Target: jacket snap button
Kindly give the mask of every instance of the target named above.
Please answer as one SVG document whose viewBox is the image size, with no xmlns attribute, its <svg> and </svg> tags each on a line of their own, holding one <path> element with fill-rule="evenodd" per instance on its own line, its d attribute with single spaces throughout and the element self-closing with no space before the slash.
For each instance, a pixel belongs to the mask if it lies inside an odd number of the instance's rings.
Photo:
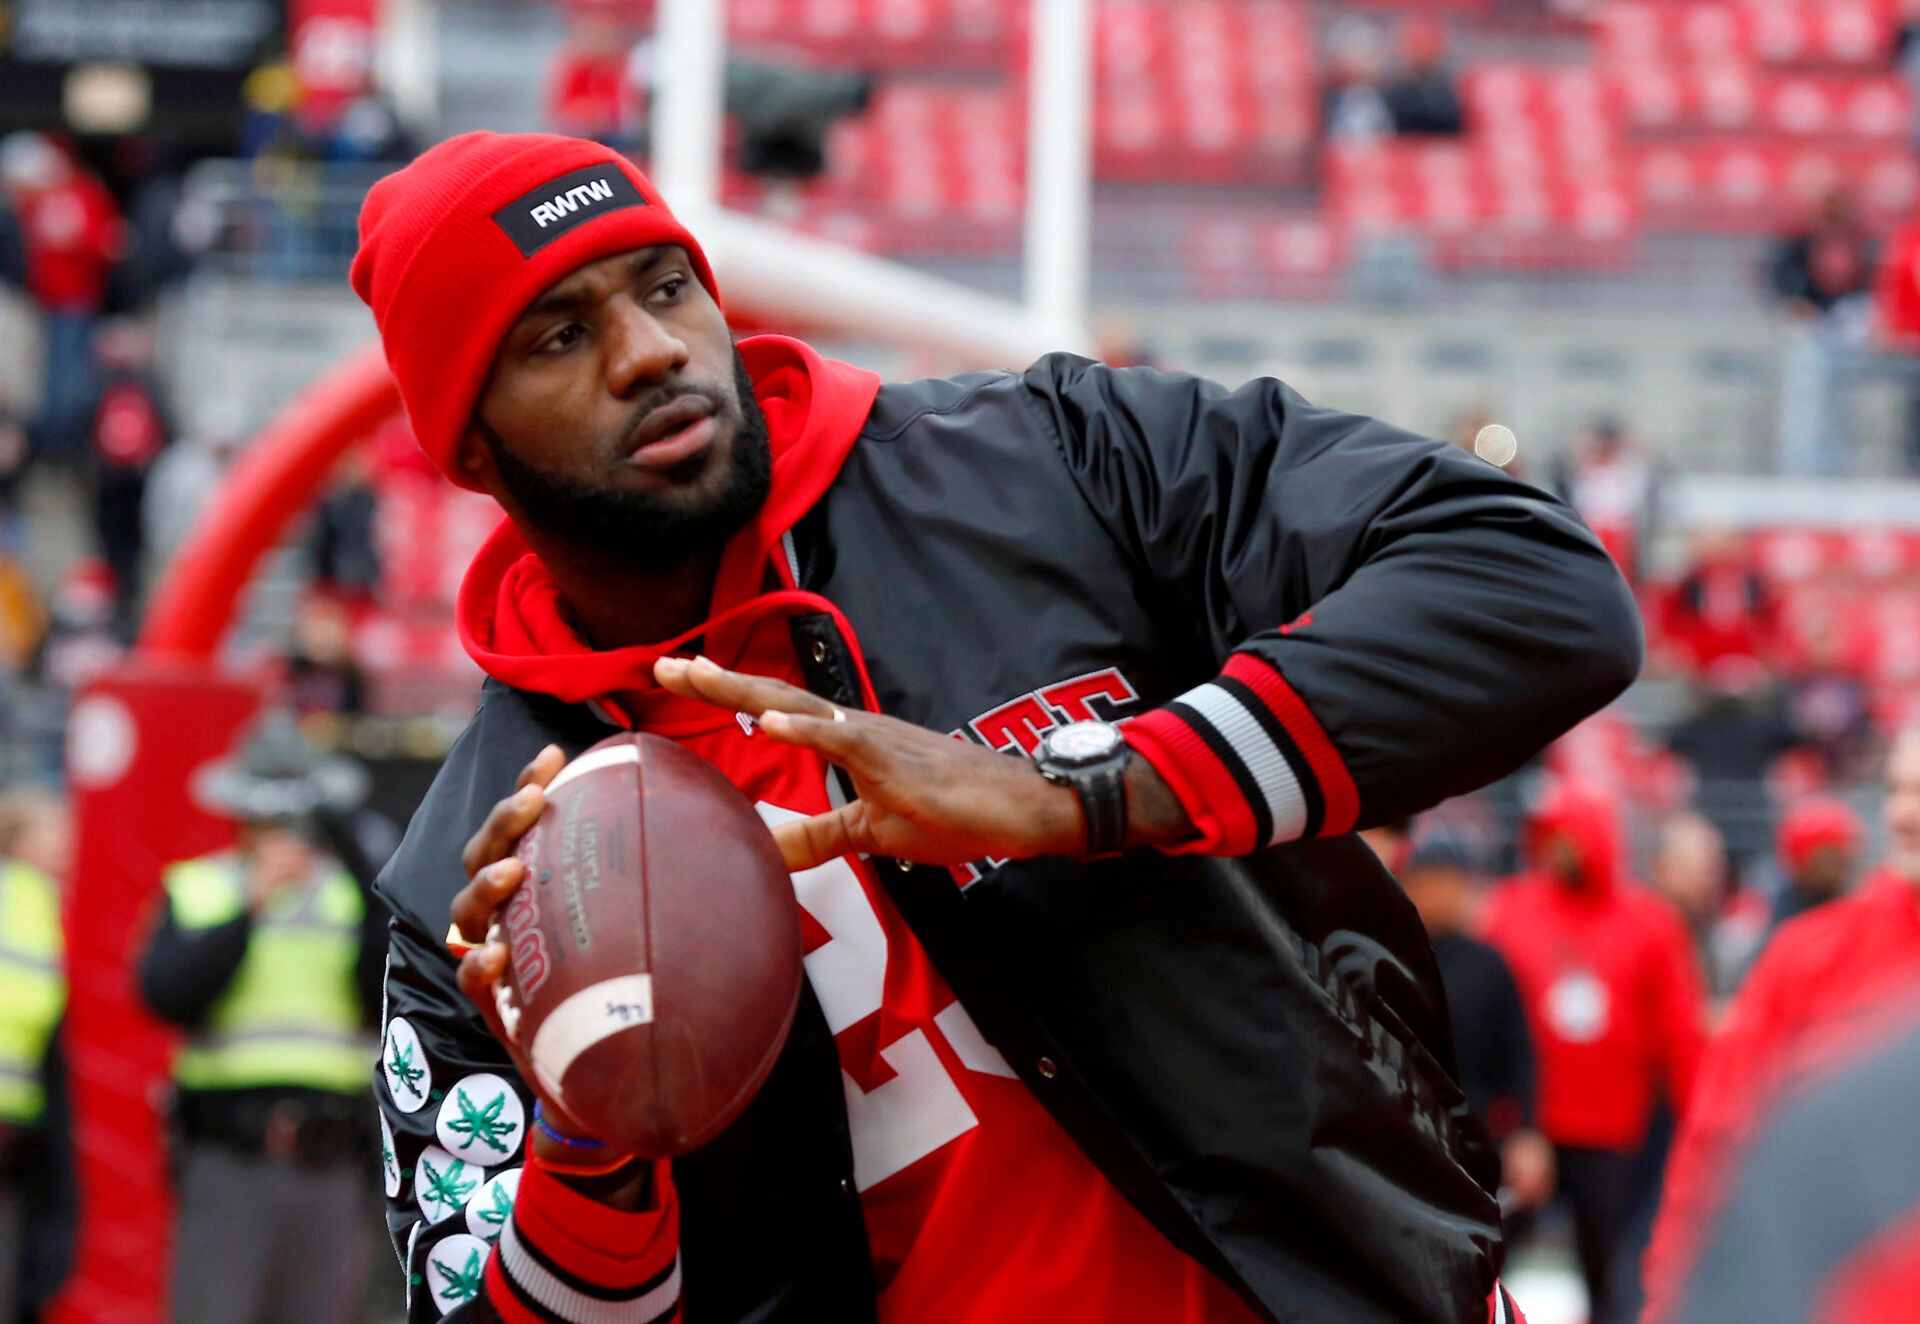
<svg viewBox="0 0 1920 1324">
<path fill-rule="evenodd" d="M 1042 1056 L 1036 1064 L 1037 1073 L 1044 1079 L 1049 1080 L 1055 1079 L 1059 1073 L 1056 1063 L 1049 1057 Z"/>
<path fill-rule="evenodd" d="M 825 640 L 817 639 L 811 645 L 810 654 L 814 662 L 818 664 L 824 664 L 828 657 L 828 648 Z"/>
<path fill-rule="evenodd" d="M 842 1178 L 839 1184 L 840 1192 L 844 1195 L 851 1195 L 853 1192 L 853 1185 L 850 1179 Z"/>
</svg>

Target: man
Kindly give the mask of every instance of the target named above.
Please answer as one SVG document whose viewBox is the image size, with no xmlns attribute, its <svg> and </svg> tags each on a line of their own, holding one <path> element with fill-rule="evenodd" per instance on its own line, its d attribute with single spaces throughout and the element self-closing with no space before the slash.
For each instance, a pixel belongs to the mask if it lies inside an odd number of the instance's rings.
<svg viewBox="0 0 1920 1324">
<path fill-rule="evenodd" d="M 143 548 L 143 500 L 149 473 L 171 438 L 172 427 L 162 404 L 161 387 L 153 372 L 153 342 L 148 330 L 132 319 L 114 319 L 101 328 L 94 345 L 99 374 L 91 397 L 90 428 L 95 530 L 98 548 L 114 575 L 119 619 L 131 621 L 141 598 L 141 555 Z"/>
<path fill-rule="evenodd" d="M 1920 728 L 1908 728 L 1889 753 L 1883 819 L 1887 841 L 1887 862 L 1852 892 L 1784 923 L 1761 954 L 1702 1065 L 1695 1105 L 1680 1127 L 1646 1264 L 1650 1320 L 1691 1318 L 1671 1313 L 1675 1295 L 1724 1192 L 1724 1182 L 1758 1117 L 1820 1070 L 1883 1040 L 1908 995 L 1920 986 Z"/>
<path fill-rule="evenodd" d="M 60 889 L 71 868 L 71 825 L 63 802 L 43 792 L 16 788 L 0 798 L 0 1320 L 36 1319 L 71 1267 L 74 1214 L 74 1187 L 59 1030 L 67 999 Z"/>
<path fill-rule="evenodd" d="M 1785 883 L 1773 909 L 1775 927 L 1842 896 L 1853 882 L 1863 831 L 1859 818 L 1847 804 L 1833 797 L 1813 795 L 1795 802 L 1783 815 L 1777 831 L 1777 854 Z"/>
<path fill-rule="evenodd" d="M 1847 472 L 1852 460 L 1846 413 L 1834 398 L 1850 362 L 1867 350 L 1872 318 L 1870 303 L 1876 263 L 1874 232 L 1861 218 L 1847 190 L 1835 187 L 1820 200 L 1816 213 L 1777 243 L 1770 265 L 1770 283 L 1788 332 L 1781 360 L 1781 397 L 1777 453 L 1780 472 L 1801 476 L 1830 476 Z"/>
<path fill-rule="evenodd" d="M 240 825 L 233 850 L 173 864 L 164 874 L 165 908 L 140 968 L 140 989 L 151 1011 L 188 1032 L 174 1062 L 177 1204 L 172 1318 L 180 1324 L 347 1324 L 358 1317 L 367 1263 L 360 1223 L 366 1197 L 365 1071 L 372 1050 L 364 1029 L 377 1015 L 384 915 L 366 905 L 360 884 L 320 846 L 320 817 L 352 809 L 364 791 L 365 774 L 354 765 L 319 758 L 288 720 L 274 714 L 261 723 L 235 759 L 217 766 L 196 788 L 201 802 Z"/>
<path fill-rule="evenodd" d="M 1679 1113 L 1684 1110 L 1706 1030 L 1702 980 L 1682 923 L 1664 903 L 1626 877 L 1614 808 L 1600 795 L 1574 783 L 1561 783 L 1545 795 L 1525 827 L 1528 872 L 1502 885 L 1488 900 L 1483 934 L 1511 965 L 1527 1007 L 1540 1067 L 1540 1128 L 1554 1146 L 1560 1190 L 1573 1212 L 1579 1258 L 1596 1324 L 1616 1319 L 1616 1275 L 1641 1204 L 1635 1159 L 1648 1138 L 1657 1098 Z"/>
<path fill-rule="evenodd" d="M 1742 895 L 1729 900 L 1730 871 L 1722 835 L 1709 819 L 1695 811 L 1683 811 L 1668 816 L 1660 826 L 1647 875 L 1648 886 L 1671 906 L 1688 932 L 1711 999 L 1717 1001 L 1730 993 L 1762 938 L 1769 919 L 1764 902 L 1757 908 L 1746 903 Z"/>
<path fill-rule="evenodd" d="M 1437 975 L 1415 912 L 1352 833 L 1499 774 L 1629 682 L 1640 650 L 1629 598 L 1598 546 L 1564 507 L 1454 449 L 1310 406 L 1271 380 L 1233 392 L 1193 379 L 1051 355 L 1026 371 L 890 386 L 781 337 L 732 344 L 701 249 L 630 164 L 590 142 L 474 134 L 438 146 L 369 194 L 353 281 L 374 314 L 418 439 L 450 478 L 498 499 L 509 519 L 477 557 L 460 595 L 462 639 L 491 679 L 382 880 L 394 909 L 381 1080 L 389 1226 L 409 1276 L 411 1318 L 619 1320 L 699 1320 L 1487 1320 L 1500 1256 L 1492 1155 L 1456 1088 Z M 665 1165 L 607 1151 L 535 1080 L 497 1002 L 507 954 L 488 922 L 522 880 L 511 854 L 566 756 L 626 726 L 670 736 L 720 767 L 772 823 L 807 915 L 809 989 L 774 1074 L 738 1122 L 699 1154 Z M 472 950 L 456 968 L 445 943 L 450 915 Z"/>
<path fill-rule="evenodd" d="M 1604 416 L 1595 419 L 1561 459 L 1554 486 L 1578 511 L 1633 584 L 1641 581 L 1646 549 L 1654 540 L 1662 475 L 1656 463 L 1632 437 L 1618 417 Z"/>
<path fill-rule="evenodd" d="M 52 140 L 38 133 L 21 131 L 0 140 L 0 197 L 17 217 L 23 246 L 27 292 L 42 315 L 43 369 L 35 446 L 37 456 L 72 462 L 84 427 L 94 324 L 105 302 L 110 273 L 123 248 L 123 227 L 117 206 L 103 183 Z"/>
<path fill-rule="evenodd" d="M 1443 21 L 1418 13 L 1403 20 L 1399 34 L 1401 67 L 1386 84 L 1382 92 L 1397 135 L 1404 136 L 1459 136 L 1464 130 L 1464 113 L 1454 75 L 1447 62 L 1448 33 Z"/>
<path fill-rule="evenodd" d="M 1471 923 L 1489 867 L 1488 852 L 1467 828 L 1429 818 L 1414 836 L 1408 860 L 1397 874 L 1427 929 L 1446 991 L 1459 1066 L 1459 1082 L 1475 1115 L 1483 1119 L 1502 1153 L 1502 1184 L 1510 1210 L 1535 1210 L 1546 1202 L 1553 1189 L 1553 1150 L 1536 1128 L 1536 1078 L 1532 1040 L 1521 995 L 1508 966 L 1497 950 L 1469 935 Z"/>
</svg>

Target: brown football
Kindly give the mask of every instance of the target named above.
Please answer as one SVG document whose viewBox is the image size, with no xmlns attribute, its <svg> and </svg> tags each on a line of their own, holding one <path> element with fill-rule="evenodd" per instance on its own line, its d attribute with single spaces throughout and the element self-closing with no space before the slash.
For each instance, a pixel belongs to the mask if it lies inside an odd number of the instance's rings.
<svg viewBox="0 0 1920 1324">
<path fill-rule="evenodd" d="M 767 829 L 747 799 L 712 766 L 667 739 L 623 733 L 596 744 L 565 767 L 547 789 L 547 808 L 518 848 L 529 873 L 502 916 L 512 958 L 501 1006 L 542 1087 L 590 1134 L 651 1157 L 666 1158 L 696 1150 L 737 1117 L 766 1080 L 791 1025 L 803 977 L 800 917 L 789 876 Z"/>
</svg>

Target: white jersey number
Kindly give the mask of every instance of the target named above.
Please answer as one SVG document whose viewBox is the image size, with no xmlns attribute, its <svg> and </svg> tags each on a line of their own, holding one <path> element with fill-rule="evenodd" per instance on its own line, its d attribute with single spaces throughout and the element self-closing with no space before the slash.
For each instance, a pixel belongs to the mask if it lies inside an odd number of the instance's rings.
<svg viewBox="0 0 1920 1324">
<path fill-rule="evenodd" d="M 866 1092 L 843 1070 L 857 1187 L 867 1190 L 974 1128 L 978 1120 L 923 1029 L 914 1029 L 881 1049 L 881 1058 L 895 1072 L 894 1078 Z M 829 940 L 804 958 L 805 970 L 832 1033 L 836 1034 L 882 1010 L 889 948 L 884 927 L 851 863 L 839 858 L 792 876 L 798 903 L 829 933 Z M 957 1001 L 935 1015 L 936 1024 L 968 1069 L 1014 1079 L 1016 1075 L 986 1041 Z M 769 826 L 804 818 L 803 814 L 762 802 L 755 807 Z"/>
</svg>

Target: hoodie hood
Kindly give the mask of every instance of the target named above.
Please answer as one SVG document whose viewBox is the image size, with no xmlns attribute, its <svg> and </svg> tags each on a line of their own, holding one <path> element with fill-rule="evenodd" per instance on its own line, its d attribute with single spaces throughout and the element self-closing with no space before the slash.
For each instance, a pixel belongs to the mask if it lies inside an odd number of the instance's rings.
<svg viewBox="0 0 1920 1324">
<path fill-rule="evenodd" d="M 754 624 L 770 616 L 834 610 L 824 599 L 798 591 L 787 557 L 775 554 L 787 532 L 813 507 L 836 478 L 870 412 L 879 386 L 878 375 L 821 356 L 797 339 L 763 335 L 740 342 L 739 349 L 768 425 L 773 470 L 768 499 L 753 521 L 732 538 L 722 555 L 708 619 L 680 636 L 651 645 L 597 651 L 580 637 L 556 581 L 509 521 L 505 519 L 479 550 L 462 583 L 456 607 L 460 642 L 484 672 L 510 686 L 576 704 L 655 691 L 652 669 L 655 660 L 702 638 L 703 651 L 725 665 L 736 665 L 748 648 Z M 770 563 L 784 589 L 765 592 Z"/>
<path fill-rule="evenodd" d="M 1574 843 L 1586 887 L 1582 890 L 1596 899 L 1608 898 L 1619 889 L 1621 860 L 1620 825 L 1612 802 L 1592 788 L 1564 781 L 1548 790 L 1527 820 L 1524 842 L 1528 869 L 1539 877 L 1549 879 L 1564 889 L 1568 885 L 1550 869 L 1543 846 L 1551 837 L 1564 836 Z"/>
</svg>

